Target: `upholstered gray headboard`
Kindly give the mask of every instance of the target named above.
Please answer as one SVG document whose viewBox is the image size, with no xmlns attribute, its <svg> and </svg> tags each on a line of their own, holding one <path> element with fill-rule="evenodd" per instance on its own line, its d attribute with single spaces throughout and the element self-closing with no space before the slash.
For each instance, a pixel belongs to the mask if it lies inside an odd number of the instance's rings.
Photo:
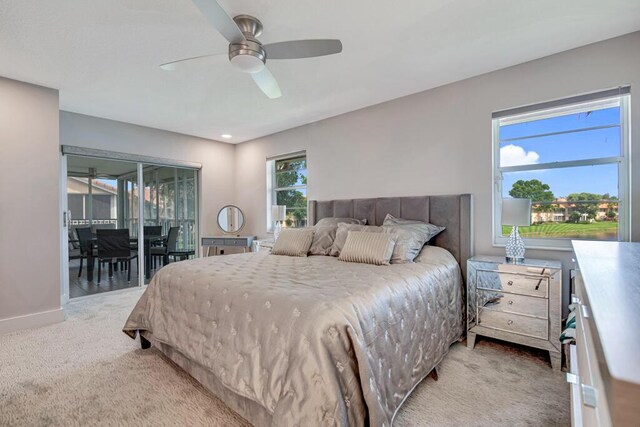
<svg viewBox="0 0 640 427">
<path fill-rule="evenodd" d="M 321 201 L 310 200 L 308 216 L 310 225 L 315 225 L 318 220 L 327 217 L 343 217 L 367 219 L 369 225 L 382 225 L 385 216 L 389 213 L 396 217 L 425 221 L 447 228 L 429 243 L 444 248 L 451 252 L 459 263 L 463 273 L 463 278 L 466 282 L 466 260 L 473 255 L 472 204 L 472 196 L 468 194 L 454 195 L 380 198 L 352 199 Z"/>
</svg>

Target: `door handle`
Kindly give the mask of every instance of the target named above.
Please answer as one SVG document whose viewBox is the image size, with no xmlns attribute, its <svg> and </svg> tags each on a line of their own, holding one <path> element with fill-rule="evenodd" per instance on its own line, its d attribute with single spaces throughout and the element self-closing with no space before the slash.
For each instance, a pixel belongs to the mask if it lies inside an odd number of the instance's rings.
<svg viewBox="0 0 640 427">
<path fill-rule="evenodd" d="M 580 307 L 582 315 L 583 318 L 587 319 L 591 316 L 589 316 L 589 312 L 587 306 L 583 304 L 580 304 Z"/>
<path fill-rule="evenodd" d="M 583 384 L 581 385 L 582 391 L 583 405 L 593 408 L 597 407 L 597 391 L 594 387 Z"/>
</svg>

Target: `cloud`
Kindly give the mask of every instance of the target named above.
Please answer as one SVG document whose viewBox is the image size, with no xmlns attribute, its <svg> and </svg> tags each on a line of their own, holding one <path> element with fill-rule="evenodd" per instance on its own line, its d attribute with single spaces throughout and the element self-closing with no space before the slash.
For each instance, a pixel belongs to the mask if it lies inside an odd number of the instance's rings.
<svg viewBox="0 0 640 427">
<path fill-rule="evenodd" d="M 523 147 L 511 144 L 510 144 L 500 148 L 500 166 L 504 167 L 533 164 L 537 163 L 540 157 L 539 154 L 534 151 L 526 151 Z"/>
</svg>

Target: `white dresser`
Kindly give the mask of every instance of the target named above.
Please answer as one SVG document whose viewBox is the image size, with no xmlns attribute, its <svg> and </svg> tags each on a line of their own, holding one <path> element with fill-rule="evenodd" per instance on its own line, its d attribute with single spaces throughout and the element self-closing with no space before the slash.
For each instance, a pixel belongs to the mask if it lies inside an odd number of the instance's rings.
<svg viewBox="0 0 640 427">
<path fill-rule="evenodd" d="M 576 264 L 575 292 L 571 300 L 576 306 L 576 345 L 571 348 L 570 374 L 566 376 L 571 385 L 572 420 L 573 426 L 640 426 L 640 243 L 573 241 Z"/>
</svg>

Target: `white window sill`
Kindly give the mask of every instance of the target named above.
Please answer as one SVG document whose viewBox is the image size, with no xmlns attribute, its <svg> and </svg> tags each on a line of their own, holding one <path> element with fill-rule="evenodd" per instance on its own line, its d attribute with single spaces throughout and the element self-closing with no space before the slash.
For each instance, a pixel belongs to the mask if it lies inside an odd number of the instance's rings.
<svg viewBox="0 0 640 427">
<path fill-rule="evenodd" d="M 569 242 L 569 247 L 552 246 L 540 245 L 530 245 L 525 243 L 525 250 L 537 250 L 554 251 L 569 252 L 574 251 Z M 507 244 L 493 242 L 492 246 L 494 247 L 505 248 Z"/>
</svg>

